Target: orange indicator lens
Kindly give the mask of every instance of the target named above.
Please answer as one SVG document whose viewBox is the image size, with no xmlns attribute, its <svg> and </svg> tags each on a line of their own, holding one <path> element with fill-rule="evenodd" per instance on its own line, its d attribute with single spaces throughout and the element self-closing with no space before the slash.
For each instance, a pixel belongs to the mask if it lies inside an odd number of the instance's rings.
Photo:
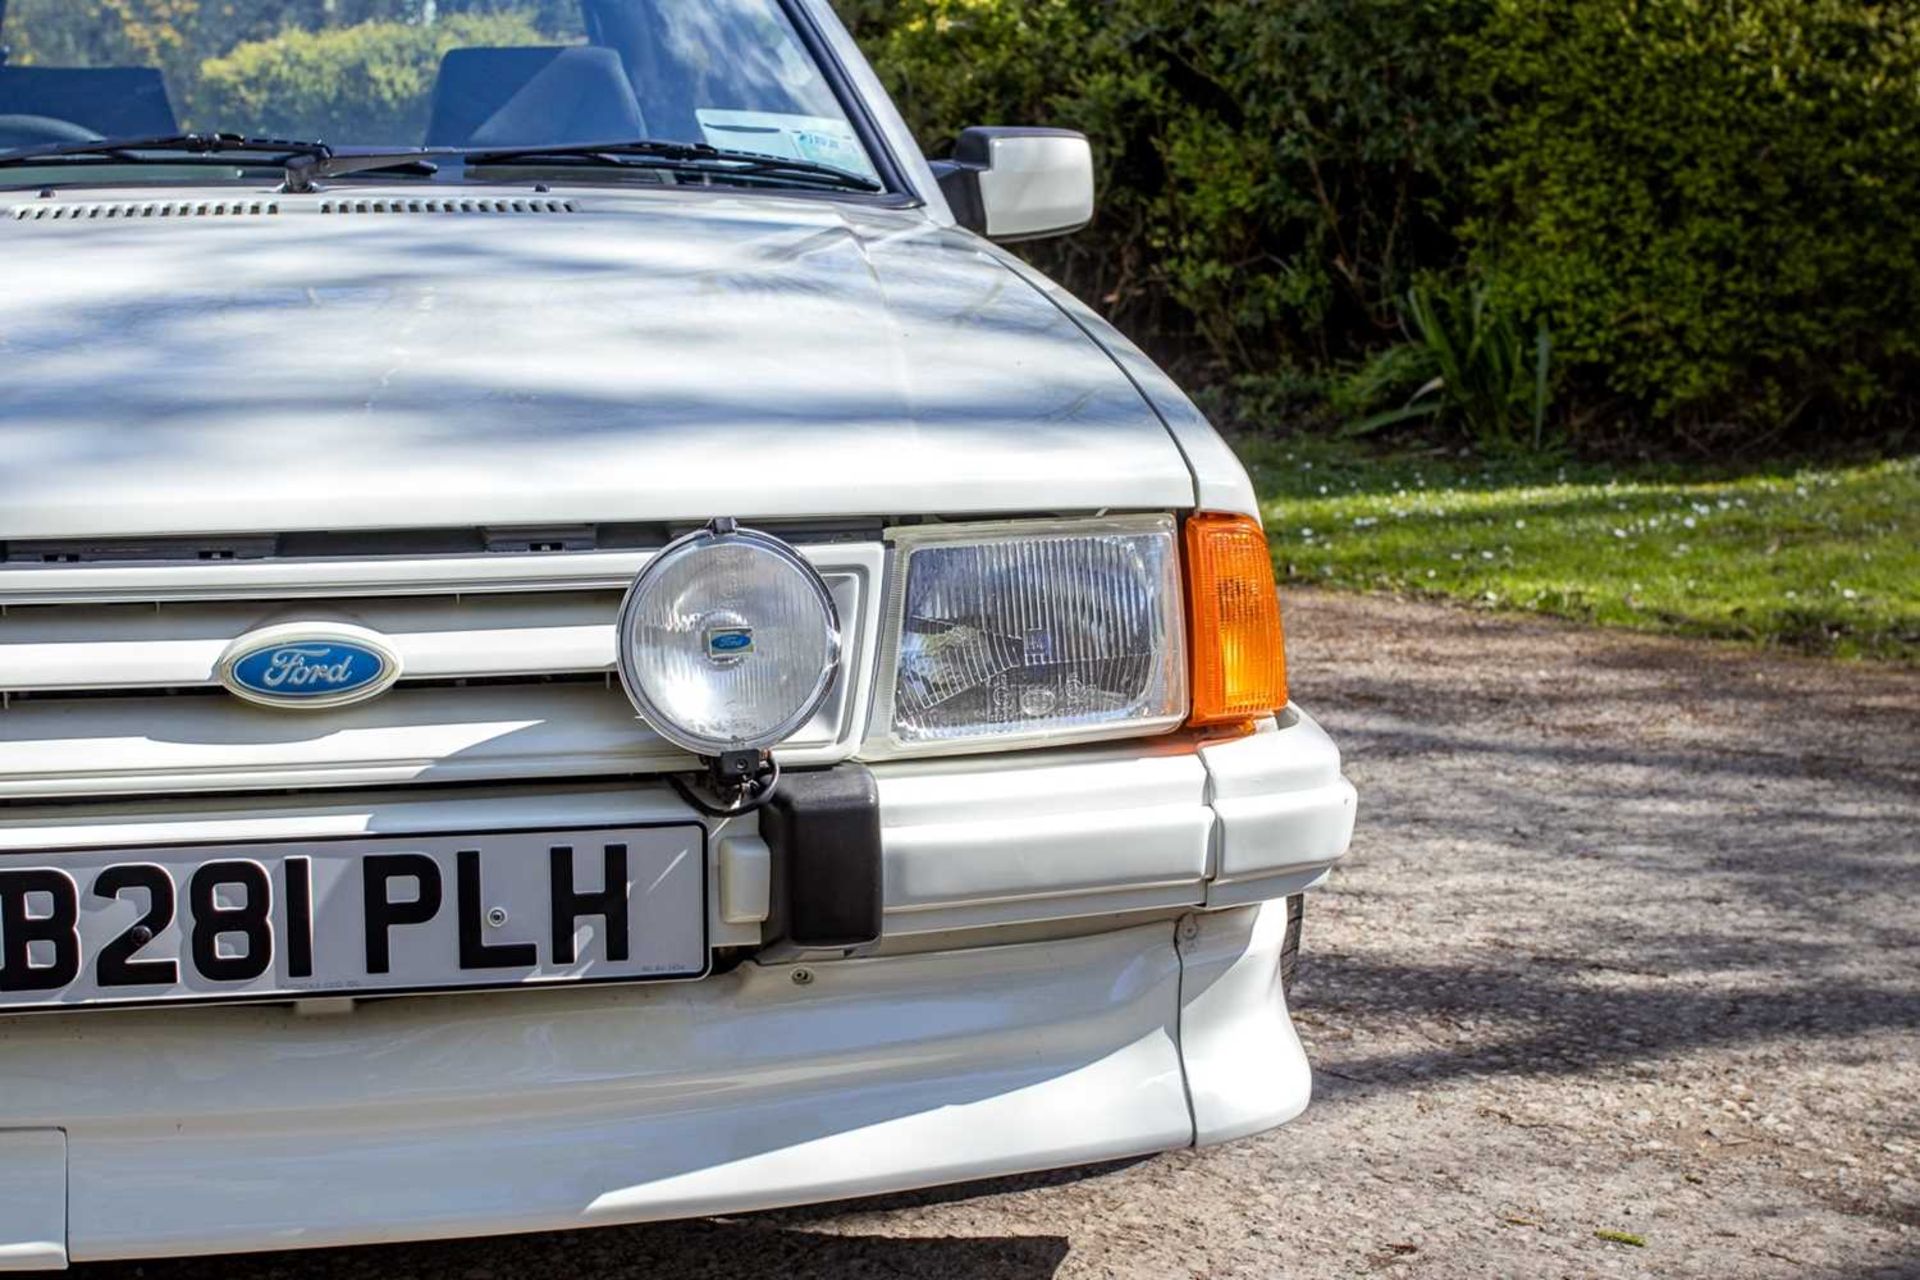
<svg viewBox="0 0 1920 1280">
<path fill-rule="evenodd" d="M 1283 708 L 1288 701 L 1283 629 L 1268 545 L 1259 523 L 1250 516 L 1201 512 L 1189 518 L 1186 525 L 1187 570 L 1193 663 L 1192 726 L 1242 723 Z"/>
</svg>

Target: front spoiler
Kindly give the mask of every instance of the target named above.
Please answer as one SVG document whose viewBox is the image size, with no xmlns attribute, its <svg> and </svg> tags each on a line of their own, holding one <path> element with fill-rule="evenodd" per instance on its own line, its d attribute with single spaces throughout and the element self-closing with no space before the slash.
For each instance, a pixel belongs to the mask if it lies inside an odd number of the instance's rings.
<svg viewBox="0 0 1920 1280">
<path fill-rule="evenodd" d="M 1295 1115 L 1308 1101 L 1309 1071 L 1278 991 L 1278 943 L 1285 911 L 1279 905 L 1185 918 L 1068 940 L 798 966 L 748 966 L 694 985 L 388 1000 L 336 1017 L 305 1016 L 284 1006 L 0 1020 L 8 1086 L 0 1096 L 0 1130 L 64 1131 L 66 1195 L 41 1198 L 67 1220 L 20 1225 L 44 1237 L 57 1226 L 74 1261 L 280 1249 L 580 1227 L 771 1208 L 1151 1153 L 1264 1128 Z"/>
</svg>

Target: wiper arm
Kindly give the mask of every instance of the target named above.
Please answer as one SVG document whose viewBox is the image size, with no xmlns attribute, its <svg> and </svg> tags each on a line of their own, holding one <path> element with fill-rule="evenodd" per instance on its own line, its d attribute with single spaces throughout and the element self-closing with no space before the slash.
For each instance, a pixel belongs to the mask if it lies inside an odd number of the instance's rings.
<svg viewBox="0 0 1920 1280">
<path fill-rule="evenodd" d="M 287 174 L 282 190 L 291 194 L 306 194 L 316 190 L 316 180 L 369 172 L 404 172 L 412 176 L 432 177 L 440 168 L 417 149 L 328 154 L 324 157 L 310 157 L 304 154 L 291 157 L 284 166 Z"/>
<path fill-rule="evenodd" d="M 18 167 L 53 162 L 101 160 L 121 164 L 164 164 L 193 163 L 227 163 L 221 158 L 241 154 L 260 156 L 259 163 L 281 167 L 287 175 L 283 188 L 288 193 L 312 192 L 315 179 L 369 171 L 405 169 L 430 175 L 438 170 L 417 149 L 339 154 L 324 142 L 250 137 L 233 133 L 185 133 L 169 135 L 111 138 L 82 142 L 42 145 L 0 152 L 0 167 Z"/>
<path fill-rule="evenodd" d="M 532 160 L 553 160 L 562 162 L 691 171 L 718 176 L 787 176 L 827 182 L 845 189 L 877 194 L 885 189 L 879 182 L 860 174 L 823 163 L 714 147 L 708 144 L 638 139 L 598 144 L 535 145 L 468 151 L 464 161 L 470 168 Z"/>
</svg>

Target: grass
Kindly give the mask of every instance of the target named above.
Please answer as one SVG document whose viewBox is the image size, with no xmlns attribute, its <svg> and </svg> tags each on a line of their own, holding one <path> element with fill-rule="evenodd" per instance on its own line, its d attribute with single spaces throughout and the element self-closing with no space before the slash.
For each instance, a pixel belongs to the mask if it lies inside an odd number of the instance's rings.
<svg viewBox="0 0 1920 1280">
<path fill-rule="evenodd" d="M 1721 473 L 1667 466 L 1610 467 L 1524 460 L 1492 461 L 1443 452 L 1376 456 L 1336 442 L 1239 442 L 1262 501 L 1281 581 L 1447 599 L 1491 609 L 1522 610 L 1631 629 L 1739 640 L 1829 655 L 1920 662 L 1920 456 L 1840 467 L 1793 467 Z"/>
<path fill-rule="evenodd" d="M 1637 1248 L 1643 1248 L 1647 1245 L 1645 1239 L 1638 1235 L 1621 1231 L 1608 1229 L 1594 1231 L 1594 1236 L 1601 1240 Z"/>
</svg>

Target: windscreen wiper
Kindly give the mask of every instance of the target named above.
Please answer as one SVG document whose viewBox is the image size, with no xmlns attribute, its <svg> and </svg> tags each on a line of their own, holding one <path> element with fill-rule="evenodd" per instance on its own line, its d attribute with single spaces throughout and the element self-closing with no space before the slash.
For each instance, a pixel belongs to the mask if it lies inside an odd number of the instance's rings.
<svg viewBox="0 0 1920 1280">
<path fill-rule="evenodd" d="M 280 167 L 287 175 L 282 189 L 289 193 L 311 192 L 317 179 L 361 172 L 402 170 L 429 177 L 438 170 L 418 149 L 337 153 L 325 142 L 250 137 L 233 133 L 182 133 L 170 135 L 106 138 L 98 140 L 33 146 L 0 152 L 0 167 L 20 167 L 47 164 L 230 164 L 236 156 L 258 156 L 257 163 Z"/>
<path fill-rule="evenodd" d="M 599 144 L 535 145 L 471 150 L 464 157 L 468 168 L 533 161 L 657 169 L 698 173 L 713 177 L 764 177 L 793 179 L 867 193 L 882 193 L 884 186 L 872 178 L 824 163 L 714 147 L 708 144 L 638 139 Z"/>
</svg>

